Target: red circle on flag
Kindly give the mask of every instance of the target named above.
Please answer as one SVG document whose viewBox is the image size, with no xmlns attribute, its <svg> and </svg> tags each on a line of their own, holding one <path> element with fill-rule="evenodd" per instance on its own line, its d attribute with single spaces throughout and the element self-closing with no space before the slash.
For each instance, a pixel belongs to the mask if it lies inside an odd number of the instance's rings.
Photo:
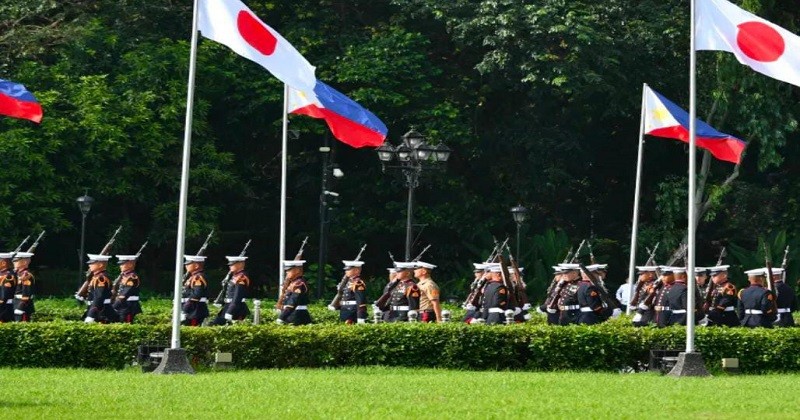
<svg viewBox="0 0 800 420">
<path fill-rule="evenodd" d="M 775 61 L 781 57 L 785 51 L 785 41 L 779 32 L 771 26 L 761 22 L 752 21 L 743 23 L 738 25 L 737 44 L 741 51 L 748 57 L 754 60 L 762 62 L 771 62 Z"/>
<path fill-rule="evenodd" d="M 237 20 L 237 27 L 242 38 L 255 49 L 261 53 L 268 56 L 274 53 L 278 41 L 268 28 L 263 25 L 259 20 L 248 11 L 242 10 L 238 13 Z"/>
</svg>

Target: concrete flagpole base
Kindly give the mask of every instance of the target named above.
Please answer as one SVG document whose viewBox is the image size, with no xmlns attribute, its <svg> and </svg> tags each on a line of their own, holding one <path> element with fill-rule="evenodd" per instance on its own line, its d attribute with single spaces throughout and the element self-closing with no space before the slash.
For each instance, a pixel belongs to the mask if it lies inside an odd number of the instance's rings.
<svg viewBox="0 0 800 420">
<path fill-rule="evenodd" d="M 160 364 L 152 373 L 157 374 L 194 374 L 195 372 L 190 364 L 185 349 L 165 349 L 163 358 Z"/>
<path fill-rule="evenodd" d="M 680 352 L 678 358 L 677 363 L 668 374 L 668 376 L 677 377 L 704 377 L 711 376 L 707 370 L 701 353 L 697 352 L 685 353 L 687 352 Z"/>
</svg>

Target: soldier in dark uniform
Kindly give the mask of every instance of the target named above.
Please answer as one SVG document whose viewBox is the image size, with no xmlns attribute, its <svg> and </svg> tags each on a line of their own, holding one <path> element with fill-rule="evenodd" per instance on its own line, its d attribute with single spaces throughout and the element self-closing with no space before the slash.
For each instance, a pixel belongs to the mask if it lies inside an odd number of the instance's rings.
<svg viewBox="0 0 800 420">
<path fill-rule="evenodd" d="M 500 264 L 489 264 L 489 273 L 483 291 L 483 318 L 487 325 L 505 324 L 505 312 L 510 309 L 508 304 L 509 298 L 509 293 L 505 285 L 503 284 L 501 272 L 502 268 Z"/>
<path fill-rule="evenodd" d="M 469 302 L 465 305 L 466 313 L 462 321 L 470 325 L 476 319 L 481 317 L 481 312 L 480 305 L 476 306 Z M 486 263 L 473 263 L 474 269 L 474 278 L 473 283 L 474 287 L 478 287 L 480 284 L 483 277 L 488 274 L 486 268 Z"/>
<path fill-rule="evenodd" d="M 688 276 L 685 270 L 677 267 L 673 268 L 674 278 L 674 283 L 671 285 L 666 293 L 666 300 L 664 303 L 669 309 L 669 317 L 667 318 L 664 326 L 679 325 L 686 325 L 687 319 L 687 307 L 688 285 L 687 287 Z"/>
<path fill-rule="evenodd" d="M 392 292 L 391 291 L 399 282 L 397 279 L 397 275 L 398 271 L 396 267 L 387 268 L 388 274 L 388 280 L 383 290 L 382 295 Z M 390 311 L 386 310 L 381 312 L 381 309 L 374 305 L 373 306 L 374 311 L 380 312 L 381 322 L 388 322 L 389 320 Z"/>
<path fill-rule="evenodd" d="M 113 307 L 123 323 L 132 323 L 136 315 L 142 313 L 140 302 L 140 280 L 135 270 L 138 255 L 117 255 L 118 263 L 120 267 L 120 282 L 116 297 L 113 303 Z"/>
<path fill-rule="evenodd" d="M 284 267 L 286 271 L 286 279 L 288 286 L 285 294 L 284 305 L 276 323 L 281 324 L 290 323 L 296 325 L 303 325 L 312 323 L 311 317 L 308 311 L 309 295 L 309 289 L 305 278 L 303 277 L 305 260 L 291 260 L 289 261 L 284 261 Z"/>
<path fill-rule="evenodd" d="M 773 324 L 777 317 L 777 308 L 775 304 L 775 297 L 773 293 L 764 287 L 765 279 L 767 274 L 765 269 L 757 269 L 744 272 L 748 275 L 749 286 L 739 291 L 738 314 L 742 326 L 750 328 L 761 327 L 772 328 Z"/>
<path fill-rule="evenodd" d="M 250 287 L 250 280 L 244 270 L 245 266 L 246 256 L 227 256 L 230 275 L 226 288 L 224 304 L 215 319 L 213 320 L 212 325 L 225 325 L 234 321 L 240 321 L 245 319 L 249 316 L 250 312 L 246 302 L 248 291 Z"/>
<path fill-rule="evenodd" d="M 204 275 L 204 268 L 205 256 L 195 256 L 185 255 L 185 270 L 189 275 L 186 282 L 185 291 L 186 299 L 182 307 L 182 314 L 181 319 L 183 325 L 192 326 L 200 326 L 209 315 L 207 281 Z"/>
<path fill-rule="evenodd" d="M 706 295 L 710 286 L 709 275 L 708 268 L 704 267 L 695 267 L 695 276 L 697 291 L 697 301 L 699 302 L 703 300 Z"/>
<path fill-rule="evenodd" d="M 565 275 L 564 277 L 565 270 L 559 266 L 553 266 L 554 276 L 546 292 L 545 302 L 539 306 L 539 313 L 545 313 L 547 317 L 547 325 L 558 325 L 560 315 L 558 310 L 560 290 L 566 284 Z"/>
<path fill-rule="evenodd" d="M 528 300 L 527 291 L 527 285 L 524 280 L 524 275 L 525 267 L 518 267 L 520 276 L 518 278 L 512 266 L 509 266 L 509 277 L 518 288 L 517 293 L 517 297 L 519 306 L 518 310 L 515 310 L 515 322 L 520 323 L 529 321 L 532 317 L 530 313 L 531 307 L 532 307 Z"/>
<path fill-rule="evenodd" d="M 405 322 L 409 320 L 409 312 L 419 310 L 420 294 L 419 288 L 412 279 L 413 275 L 412 271 L 415 267 L 417 263 L 409 262 L 396 262 L 396 266 L 398 270 L 397 276 L 398 284 L 391 292 L 389 302 L 390 309 L 387 322 Z"/>
<path fill-rule="evenodd" d="M 631 323 L 636 327 L 641 327 L 646 326 L 653 322 L 654 314 L 653 305 L 649 303 L 647 298 L 650 293 L 655 293 L 655 284 L 658 267 L 654 266 L 639 266 L 637 268 L 639 275 L 635 290 L 631 302 L 631 306 L 635 308 L 635 314 Z"/>
<path fill-rule="evenodd" d="M 340 303 L 340 320 L 348 324 L 366 324 L 367 314 L 366 284 L 360 276 L 364 261 L 351 261 L 345 260 L 342 261 L 347 279 Z"/>
<path fill-rule="evenodd" d="M 777 318 L 773 325 L 777 327 L 791 327 L 795 326 L 795 322 L 791 313 L 798 310 L 797 297 L 791 287 L 784 280 L 785 272 L 783 268 L 772 268 L 773 280 L 776 292 Z"/>
<path fill-rule="evenodd" d="M 91 272 L 91 278 L 89 282 L 88 291 L 91 298 L 89 305 L 84 317 L 84 322 L 89 323 L 99 322 L 105 324 L 119 322 L 119 317 L 112 307 L 111 297 L 112 283 L 106 271 L 107 266 L 110 256 L 104 255 L 87 254 L 89 259 L 87 263 Z"/>
<path fill-rule="evenodd" d="M 601 323 L 607 319 L 605 312 L 606 308 L 602 299 L 600 290 L 590 279 L 589 274 L 585 272 L 581 272 L 581 281 L 579 282 L 578 289 L 576 294 L 579 307 L 578 317 L 575 323 L 589 325 Z"/>
<path fill-rule="evenodd" d="M 14 322 L 14 297 L 17 285 L 17 278 L 12 269 L 12 263 L 13 253 L 0 253 L 0 323 L 10 322 Z"/>
<path fill-rule="evenodd" d="M 706 325 L 711 326 L 716 326 L 723 325 L 731 327 L 739 326 L 740 322 L 735 312 L 737 304 L 737 294 L 736 287 L 728 281 L 728 265 L 724 265 L 710 268 L 713 291 L 711 297 L 711 301 L 706 313 Z"/>
<path fill-rule="evenodd" d="M 562 287 L 558 297 L 559 321 L 559 325 L 565 325 L 577 323 L 580 311 L 580 306 L 577 295 L 579 287 L 580 271 L 580 266 L 577 264 L 561 264 L 561 267 L 565 270 L 564 277 L 565 284 Z"/>
<path fill-rule="evenodd" d="M 33 298 L 33 290 L 35 281 L 34 277 L 29 270 L 29 266 L 33 253 L 25 252 L 17 252 L 13 259 L 14 270 L 17 277 L 17 285 L 14 300 L 14 317 L 17 322 L 29 322 L 35 310 Z"/>
<path fill-rule="evenodd" d="M 654 301 L 654 322 L 658 328 L 662 328 L 667 326 L 671 315 L 671 311 L 668 305 L 668 294 L 675 282 L 675 278 L 679 272 L 685 280 L 686 276 L 686 269 L 683 267 L 661 267 L 662 274 L 661 278 L 662 286 L 656 293 Z"/>
</svg>

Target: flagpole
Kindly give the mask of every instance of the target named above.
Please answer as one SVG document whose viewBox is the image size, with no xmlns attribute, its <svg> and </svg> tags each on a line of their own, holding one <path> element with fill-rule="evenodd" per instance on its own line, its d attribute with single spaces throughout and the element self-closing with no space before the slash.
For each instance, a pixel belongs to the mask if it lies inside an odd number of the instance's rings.
<svg viewBox="0 0 800 420">
<path fill-rule="evenodd" d="M 642 171 L 644 138 L 645 102 L 647 84 L 645 83 L 642 90 L 641 114 L 640 119 L 640 128 L 638 140 L 638 151 L 633 214 L 632 223 L 632 228 L 628 278 L 628 303 L 626 313 L 631 314 L 633 309 L 630 304 L 633 298 L 634 276 L 637 245 L 638 226 L 639 216 L 640 194 Z"/>
<path fill-rule="evenodd" d="M 696 91 L 696 0 L 691 0 L 690 7 L 690 75 L 689 86 L 690 92 L 689 127 L 690 131 L 689 142 L 689 171 L 688 200 L 687 249 L 687 297 L 686 348 L 685 353 L 693 353 L 695 349 L 694 341 L 695 329 L 695 296 L 696 282 L 694 274 L 695 266 L 696 234 L 696 213 L 695 199 L 696 189 L 696 120 L 697 116 Z"/>
<path fill-rule="evenodd" d="M 285 260 L 286 238 L 286 207 L 287 185 L 288 147 L 288 108 L 289 86 L 284 83 L 283 119 L 282 124 L 282 154 L 281 172 L 280 225 L 278 275 L 278 295 L 279 297 L 283 284 L 283 278 L 284 272 L 283 261 Z"/>
</svg>

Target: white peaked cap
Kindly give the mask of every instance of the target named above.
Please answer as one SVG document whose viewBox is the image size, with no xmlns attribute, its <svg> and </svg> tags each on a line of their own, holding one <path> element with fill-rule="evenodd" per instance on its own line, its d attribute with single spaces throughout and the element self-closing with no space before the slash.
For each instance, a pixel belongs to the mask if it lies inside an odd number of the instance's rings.
<svg viewBox="0 0 800 420">
<path fill-rule="evenodd" d="M 15 260 L 22 259 L 30 258 L 34 256 L 34 254 L 29 252 L 17 252 L 13 257 Z"/>
<path fill-rule="evenodd" d="M 418 265 L 414 262 L 396 262 L 395 265 L 398 270 L 398 271 L 403 270 L 413 269 Z"/>
<path fill-rule="evenodd" d="M 225 257 L 228 261 L 229 265 L 231 265 L 238 262 L 242 262 L 246 261 L 248 257 L 244 256 L 227 256 Z"/>
<path fill-rule="evenodd" d="M 284 260 L 283 263 L 285 270 L 296 267 L 302 267 L 306 262 L 306 260 Z"/>
<path fill-rule="evenodd" d="M 201 263 L 205 262 L 206 258 L 205 256 L 189 255 L 184 255 L 185 260 L 187 264 L 190 263 Z"/>
<path fill-rule="evenodd" d="M 87 254 L 89 260 L 88 263 L 101 262 L 106 262 L 110 260 L 111 256 L 109 255 L 89 254 Z"/>
<path fill-rule="evenodd" d="M 138 257 L 137 255 L 116 255 L 117 260 L 118 258 L 118 263 L 122 263 L 130 261 L 136 261 Z"/>
<path fill-rule="evenodd" d="M 9 259 L 13 258 L 14 254 L 13 252 L 3 252 L 5 253 L 0 253 L 0 259 Z"/>
<path fill-rule="evenodd" d="M 364 261 L 352 260 L 342 260 L 342 262 L 345 268 L 359 268 L 363 266 L 364 265 Z"/>
<path fill-rule="evenodd" d="M 426 262 L 420 261 L 416 263 L 416 267 L 414 268 L 425 268 L 431 270 L 436 268 L 437 266 Z"/>
<path fill-rule="evenodd" d="M 745 272 L 746 275 L 751 276 L 761 276 L 766 275 L 766 270 L 763 268 L 757 268 L 759 269 L 754 269 L 746 271 Z"/>
</svg>

